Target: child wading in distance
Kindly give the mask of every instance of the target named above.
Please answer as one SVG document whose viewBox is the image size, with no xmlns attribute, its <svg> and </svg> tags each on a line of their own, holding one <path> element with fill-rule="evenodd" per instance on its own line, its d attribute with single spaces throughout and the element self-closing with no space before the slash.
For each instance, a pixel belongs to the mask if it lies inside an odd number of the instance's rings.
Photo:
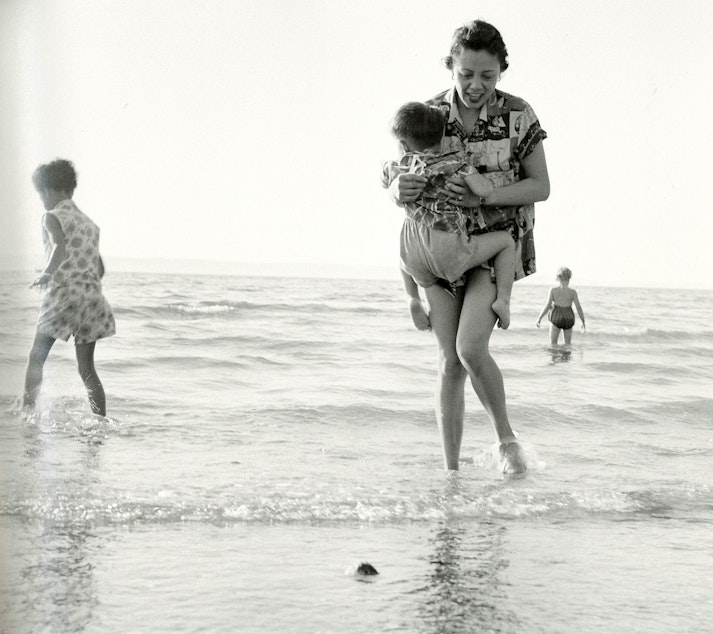
<svg viewBox="0 0 713 634">
<path fill-rule="evenodd" d="M 572 304 L 576 306 L 582 325 L 582 331 L 586 327 L 584 314 L 575 290 L 568 286 L 573 273 L 568 267 L 561 267 L 558 271 L 556 277 L 559 283 L 558 287 L 550 289 L 547 302 L 537 320 L 536 325 L 539 329 L 541 320 L 545 314 L 549 314 L 550 328 L 550 337 L 551 345 L 557 345 L 560 331 L 563 332 L 565 346 L 571 344 L 572 334 L 572 329 L 575 323 L 575 317 Z"/>
<path fill-rule="evenodd" d="M 92 412 L 103 416 L 107 415 L 104 389 L 94 366 L 94 349 L 97 340 L 115 334 L 115 323 L 111 309 L 102 293 L 101 279 L 104 274 L 104 266 L 99 251 L 99 228 L 77 208 L 72 198 L 77 183 L 75 170 L 71 162 L 59 159 L 48 164 L 40 165 L 33 174 L 33 182 L 47 212 L 43 217 L 43 239 L 48 259 L 46 267 L 32 285 L 46 291 L 42 303 L 27 367 L 23 400 L 23 410 L 30 411 L 34 409 L 42 381 L 44 364 L 56 339 L 68 340 L 73 335 L 79 373 L 86 387 Z"/>
<path fill-rule="evenodd" d="M 498 173 L 483 175 L 469 165 L 463 152 L 441 153 L 440 147 L 446 124 L 446 117 L 438 108 L 417 102 L 410 102 L 400 108 L 393 119 L 392 132 L 398 141 L 401 154 L 400 160 L 383 163 L 382 184 L 387 188 L 400 173 L 422 175 L 426 180 L 425 187 L 417 200 L 403 204 L 407 215 L 402 228 L 400 242 L 402 274 L 406 291 L 410 298 L 411 315 L 417 328 L 426 330 L 431 327 L 428 315 L 421 301 L 418 286 L 428 287 L 436 283 L 450 289 L 460 281 L 466 272 L 493 259 L 497 294 L 492 306 L 502 329 L 510 325 L 510 299 L 514 278 L 515 244 L 512 236 L 506 230 L 474 234 L 484 224 L 477 209 L 461 207 L 448 200 L 444 189 L 448 178 L 456 174 L 462 176 L 469 189 L 479 197 L 487 197 L 502 178 Z"/>
</svg>

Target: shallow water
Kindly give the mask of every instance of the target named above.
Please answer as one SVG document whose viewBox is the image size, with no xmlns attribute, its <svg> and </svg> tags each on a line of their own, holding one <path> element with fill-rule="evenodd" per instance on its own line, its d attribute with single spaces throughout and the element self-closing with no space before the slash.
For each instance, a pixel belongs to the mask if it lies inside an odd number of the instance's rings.
<svg viewBox="0 0 713 634">
<path fill-rule="evenodd" d="M 122 274 L 111 273 L 105 292 L 116 311 L 118 335 L 97 345 L 97 364 L 108 394 L 109 420 L 90 416 L 69 345 L 58 343 L 48 359 L 39 414 L 27 422 L 10 411 L 21 386 L 39 297 L 25 288 L 32 275 L 2 274 L 0 288 L 0 529 L 3 543 L 0 614 L 3 631 L 151 632 L 609 632 L 707 632 L 713 612 L 713 475 L 710 467 L 712 454 L 713 292 L 578 288 L 590 329 L 575 333 L 572 351 L 550 350 L 546 330 L 533 328 L 548 289 L 516 285 L 512 329 L 493 334 L 492 349 L 507 381 L 510 417 L 524 442 L 531 467 L 526 478 L 503 478 L 492 453 L 493 432 L 473 394 L 468 395 L 463 465 L 459 474 L 444 474 L 432 409 L 434 354 L 432 336 L 413 329 L 397 282 Z M 361 561 L 370 561 L 381 574 L 369 578 L 346 573 Z"/>
</svg>

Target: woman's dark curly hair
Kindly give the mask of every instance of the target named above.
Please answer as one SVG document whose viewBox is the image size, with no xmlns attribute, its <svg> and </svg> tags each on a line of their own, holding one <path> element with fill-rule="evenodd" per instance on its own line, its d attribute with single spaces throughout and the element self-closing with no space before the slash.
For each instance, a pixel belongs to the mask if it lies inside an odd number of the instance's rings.
<svg viewBox="0 0 713 634">
<path fill-rule="evenodd" d="M 399 109 L 392 119 L 392 133 L 397 140 L 404 141 L 412 141 L 418 150 L 424 150 L 432 147 L 440 142 L 444 132 L 446 121 L 445 115 L 437 108 L 421 102 L 408 102 Z"/>
<path fill-rule="evenodd" d="M 57 159 L 47 164 L 43 164 L 36 168 L 32 177 L 32 181 L 35 187 L 38 192 L 45 188 L 55 189 L 54 190 L 67 192 L 71 195 L 74 191 L 77 185 L 77 175 L 72 162 L 64 159 Z"/>
<path fill-rule="evenodd" d="M 493 25 L 481 20 L 476 20 L 455 30 L 452 38 L 450 54 L 443 59 L 443 63 L 449 70 L 453 70 L 453 57 L 461 54 L 464 49 L 476 51 L 484 50 L 499 59 L 501 72 L 505 71 L 508 67 L 507 57 L 508 53 L 500 32 Z"/>
</svg>

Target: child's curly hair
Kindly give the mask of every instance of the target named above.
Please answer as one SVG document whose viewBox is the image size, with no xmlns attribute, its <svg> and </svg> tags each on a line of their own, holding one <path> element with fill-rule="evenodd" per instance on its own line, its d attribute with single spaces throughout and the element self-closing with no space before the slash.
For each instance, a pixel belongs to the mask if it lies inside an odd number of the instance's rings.
<svg viewBox="0 0 713 634">
<path fill-rule="evenodd" d="M 74 167 L 71 161 L 63 159 L 57 159 L 47 164 L 43 164 L 36 168 L 32 177 L 32 181 L 38 193 L 44 188 L 48 188 L 69 193 L 71 195 L 74 191 L 77 185 L 77 175 Z"/>
</svg>

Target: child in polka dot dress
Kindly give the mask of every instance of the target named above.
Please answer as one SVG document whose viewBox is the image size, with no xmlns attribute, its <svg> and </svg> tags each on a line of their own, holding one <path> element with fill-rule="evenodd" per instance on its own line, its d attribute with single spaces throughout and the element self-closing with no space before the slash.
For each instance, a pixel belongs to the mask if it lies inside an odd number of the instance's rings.
<svg viewBox="0 0 713 634">
<path fill-rule="evenodd" d="M 33 182 L 48 213 L 43 216 L 43 238 L 48 259 L 45 269 L 32 285 L 46 290 L 41 306 L 35 336 L 28 363 L 22 407 L 27 410 L 34 408 L 41 384 L 44 364 L 56 339 L 68 340 L 70 336 L 74 337 L 79 373 L 86 387 L 92 413 L 106 416 L 106 401 L 103 387 L 94 366 L 94 351 L 96 340 L 115 334 L 115 323 L 111 308 L 102 293 L 101 279 L 105 269 L 98 250 L 100 229 L 77 208 L 72 198 L 76 184 L 76 173 L 71 162 L 59 159 L 47 164 L 39 166 L 33 174 Z"/>
</svg>

